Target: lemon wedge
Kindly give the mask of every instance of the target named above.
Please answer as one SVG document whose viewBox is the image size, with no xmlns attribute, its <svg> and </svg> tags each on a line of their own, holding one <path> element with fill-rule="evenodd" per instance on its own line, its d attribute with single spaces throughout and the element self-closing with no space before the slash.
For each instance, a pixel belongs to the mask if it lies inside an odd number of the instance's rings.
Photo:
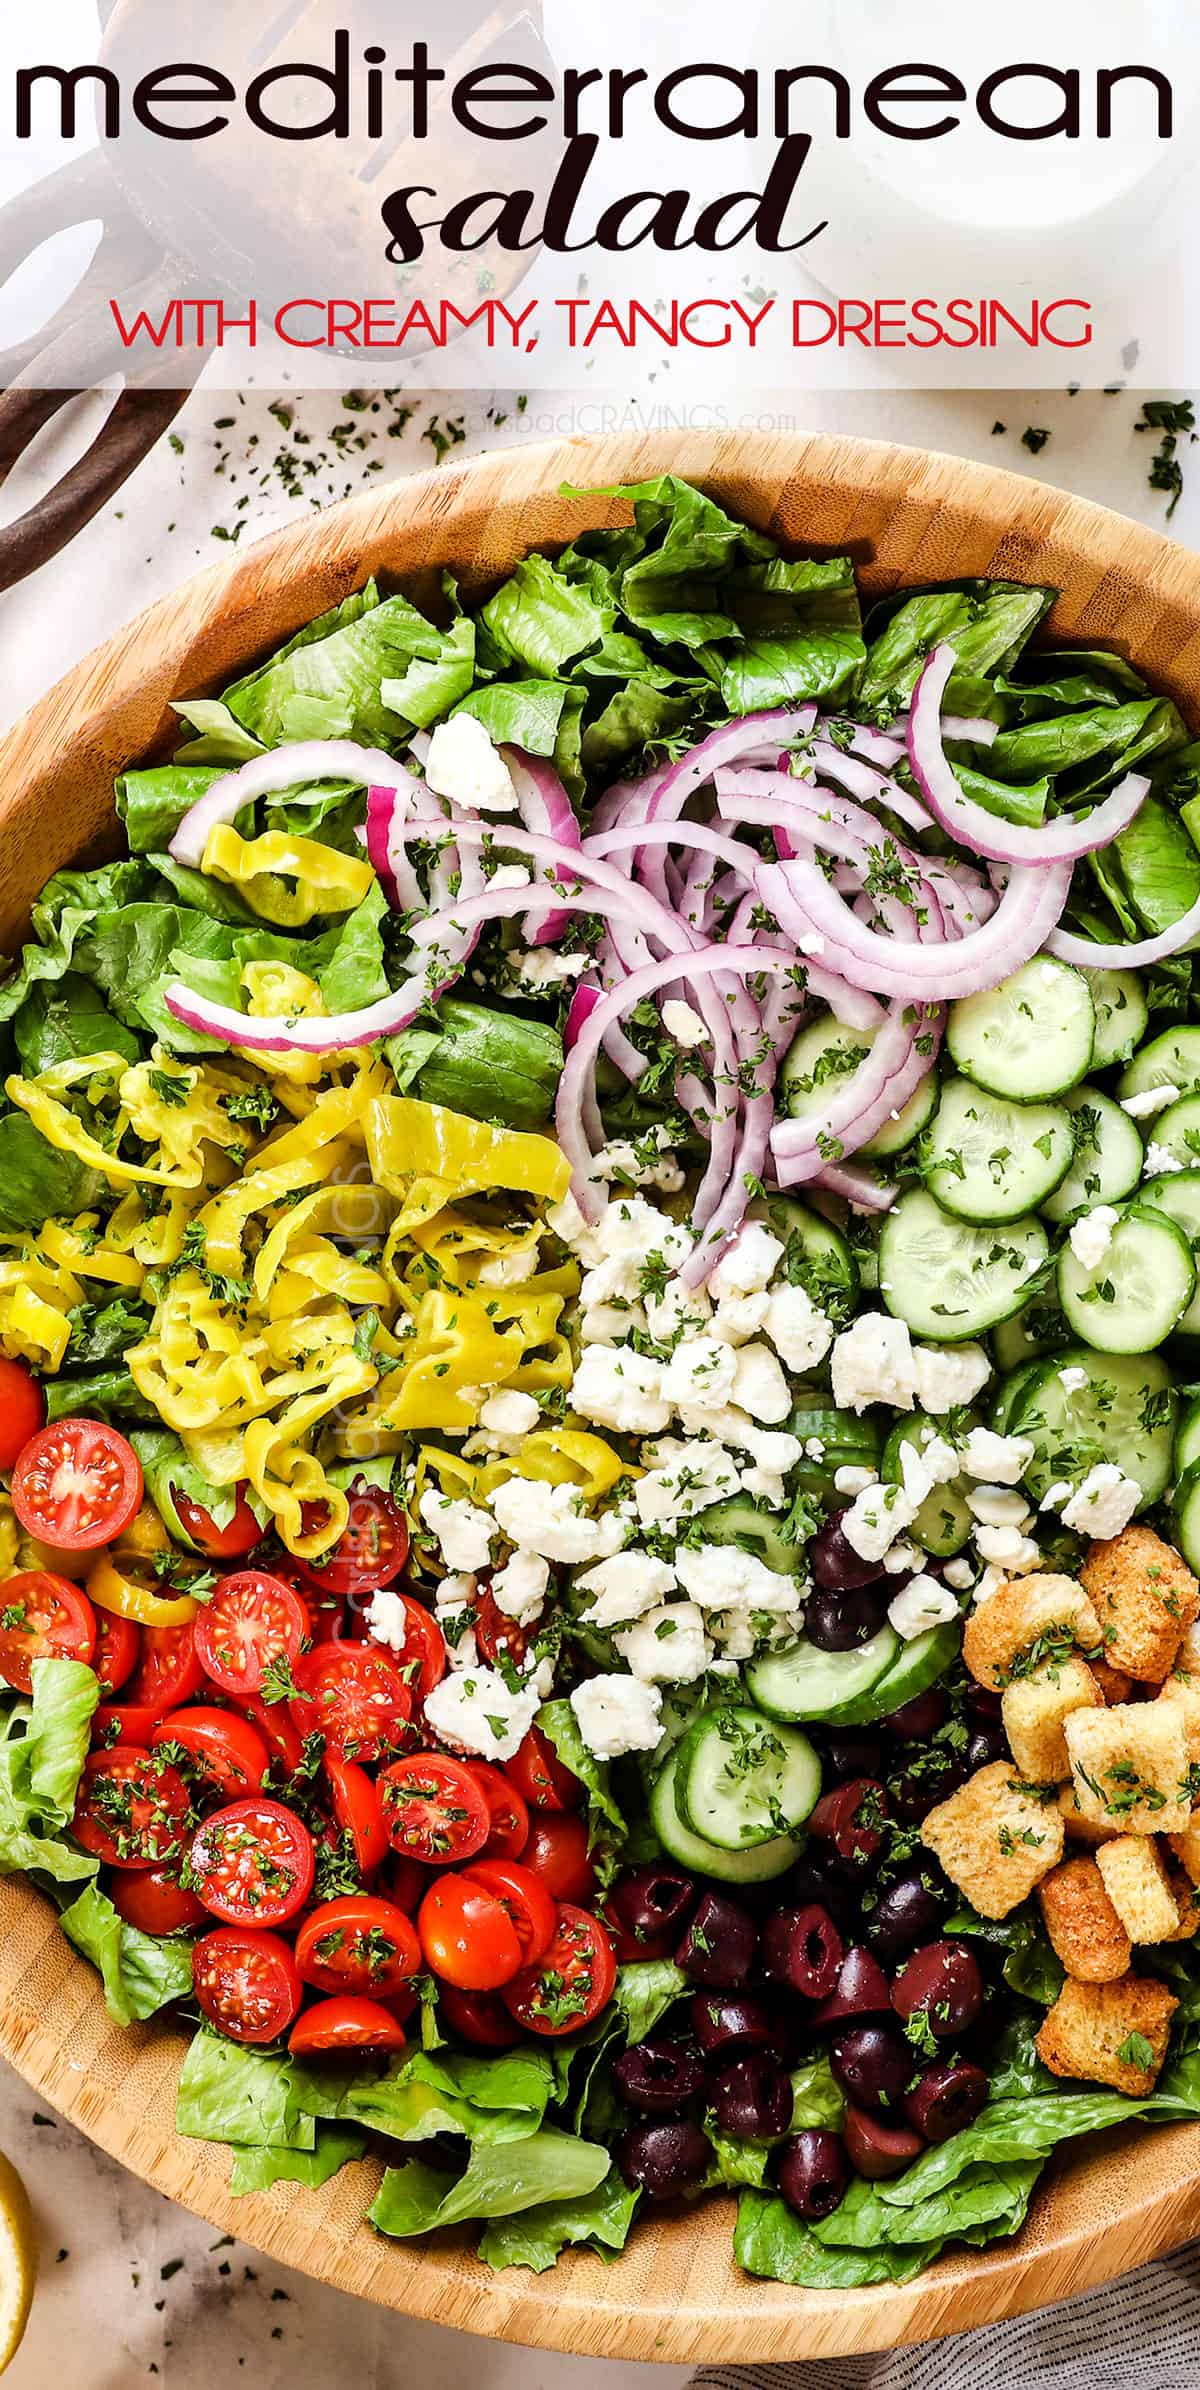
<svg viewBox="0 0 1200 2390">
<path fill-rule="evenodd" d="M 0 2372 L 7 2369 L 22 2340 L 31 2307 L 37 2272 L 37 2248 L 33 2216 L 24 2183 L 7 2157 L 0 2151 Z"/>
</svg>

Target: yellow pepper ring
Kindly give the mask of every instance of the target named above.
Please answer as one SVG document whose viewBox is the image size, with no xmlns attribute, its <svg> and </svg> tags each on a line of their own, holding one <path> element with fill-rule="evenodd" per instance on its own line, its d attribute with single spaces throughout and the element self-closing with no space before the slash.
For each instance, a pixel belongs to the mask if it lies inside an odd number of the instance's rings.
<svg viewBox="0 0 1200 2390">
<path fill-rule="evenodd" d="M 150 1570 L 140 1555 L 119 1550 L 101 1554 L 88 1574 L 85 1587 L 89 1598 L 98 1608 L 149 1627 L 166 1627 L 183 1624 L 194 1618 L 200 1606 L 194 1598 L 184 1595 L 163 1596 L 153 1589 Z"/>
</svg>

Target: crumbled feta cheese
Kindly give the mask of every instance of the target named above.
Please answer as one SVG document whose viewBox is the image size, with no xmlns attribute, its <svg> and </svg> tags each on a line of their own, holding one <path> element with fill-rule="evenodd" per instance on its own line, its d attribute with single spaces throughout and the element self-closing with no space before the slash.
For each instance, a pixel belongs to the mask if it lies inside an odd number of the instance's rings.
<svg viewBox="0 0 1200 2390">
<path fill-rule="evenodd" d="M 913 1346 L 912 1351 L 916 1399 L 925 1411 L 937 1416 L 973 1401 L 986 1383 L 991 1373 L 991 1365 L 982 1347 L 969 1343 L 950 1347 Z"/>
<path fill-rule="evenodd" d="M 688 1288 L 678 1277 L 669 1281 L 661 1294 L 646 1292 L 643 1304 L 647 1328 L 652 1340 L 659 1344 L 672 1344 L 681 1337 L 692 1335 L 709 1325 L 711 1307 L 705 1287 Z"/>
<path fill-rule="evenodd" d="M 581 1346 L 595 1345 L 610 1346 L 621 1344 L 637 1332 L 644 1332 L 647 1325 L 645 1312 L 641 1306 L 623 1300 L 615 1303 L 597 1303 L 586 1309 L 581 1310 L 579 1324 Z"/>
<path fill-rule="evenodd" d="M 918 1574 L 890 1602 L 887 1615 L 889 1622 L 902 1641 L 912 1641 L 929 1629 L 958 1617 L 958 1605 L 953 1593 L 928 1574 Z"/>
<path fill-rule="evenodd" d="M 710 1545 L 694 1551 L 681 1546 L 674 1559 L 680 1585 L 702 1611 L 758 1611 L 775 1615 L 796 1608 L 800 1592 L 795 1577 L 771 1569 L 758 1557 L 735 1546 Z"/>
<path fill-rule="evenodd" d="M 997 1566 L 989 1565 L 984 1570 L 973 1590 L 973 1602 L 977 1608 L 995 1595 L 1006 1581 L 1006 1571 Z"/>
<path fill-rule="evenodd" d="M 1121 1107 L 1135 1121 L 1152 1118 L 1178 1100 L 1182 1091 L 1169 1083 L 1151 1087 L 1122 1100 Z"/>
<path fill-rule="evenodd" d="M 649 1611 L 631 1627 L 616 1634 L 614 1641 L 633 1672 L 643 1683 L 660 1682 L 689 1683 L 705 1673 L 711 1655 L 703 1615 L 692 1601 L 675 1601 Z"/>
<path fill-rule="evenodd" d="M 1069 1232 L 1069 1241 L 1072 1252 L 1083 1268 L 1090 1271 L 1099 1267 L 1109 1249 L 1120 1214 L 1115 1207 L 1100 1203 L 1074 1222 Z"/>
<path fill-rule="evenodd" d="M 740 1346 L 733 1356 L 735 1364 L 732 1392 L 734 1404 L 749 1414 L 755 1421 L 768 1425 L 776 1425 L 788 1416 L 792 1406 L 788 1384 L 776 1355 L 768 1345 L 759 1343 Z M 731 1348 L 721 1347 L 727 1354 Z"/>
<path fill-rule="evenodd" d="M 882 1565 L 886 1574 L 894 1576 L 917 1571 L 922 1567 L 925 1556 L 916 1544 L 902 1536 L 883 1556 Z"/>
<path fill-rule="evenodd" d="M 550 1561 L 578 1565 L 608 1557 L 620 1547 L 624 1533 L 623 1521 L 612 1511 L 593 1519 L 585 1511 L 577 1488 L 567 1483 L 555 1485 L 515 1476 L 497 1489 L 492 1499 L 495 1517 L 504 1535 L 516 1549 L 535 1552 Z"/>
<path fill-rule="evenodd" d="M 571 1389 L 571 1407 L 578 1415 L 594 1423 L 624 1434 L 653 1435 L 668 1426 L 673 1406 L 664 1392 L 664 1368 L 661 1362 L 628 1346 L 589 1345 L 582 1351 Z"/>
<path fill-rule="evenodd" d="M 495 1532 L 494 1522 L 487 1512 L 468 1501 L 451 1499 L 432 1486 L 420 1496 L 419 1517 L 437 1542 L 444 1562 L 448 1569 L 476 1572 L 489 1566 L 491 1540 Z"/>
<path fill-rule="evenodd" d="M 911 1442 L 904 1438 L 899 1446 L 900 1481 L 909 1500 L 918 1508 L 933 1490 L 934 1480 L 923 1456 Z"/>
<path fill-rule="evenodd" d="M 937 1432 L 925 1428 L 919 1449 L 923 1461 L 935 1486 L 951 1482 L 962 1474 L 963 1463 L 954 1445 Z"/>
<path fill-rule="evenodd" d="M 1094 1466 L 1062 1511 L 1063 1524 L 1080 1533 L 1096 1539 L 1105 1540 L 1120 1535 L 1133 1516 L 1141 1499 L 1141 1488 L 1113 1463 Z"/>
<path fill-rule="evenodd" d="M 672 999 L 663 1004 L 661 1015 L 664 1030 L 676 1045 L 688 1051 L 696 1049 L 708 1040 L 709 1032 L 703 1019 L 688 1003 Z"/>
<path fill-rule="evenodd" d="M 848 1408 L 860 1413 L 872 1403 L 885 1402 L 897 1409 L 912 1409 L 915 1395 L 914 1353 L 906 1324 L 881 1312 L 863 1312 L 833 1343 L 831 1361 L 833 1399 L 838 1408 Z"/>
<path fill-rule="evenodd" d="M 500 1762 L 511 1759 L 535 1720 L 543 1695 L 533 1682 L 514 1693 L 499 1672 L 479 1665 L 446 1675 L 424 1698 L 424 1721 L 441 1740 L 490 1760 Z"/>
<path fill-rule="evenodd" d="M 729 1346 L 711 1335 L 701 1333 L 679 1343 L 661 1371 L 661 1395 L 673 1410 L 719 1411 L 726 1406 L 733 1392 L 741 1357 Z"/>
<path fill-rule="evenodd" d="M 967 1506 L 976 1520 L 991 1528 L 1009 1528 L 1023 1526 L 1030 1514 L 1025 1497 L 1013 1487 L 996 1484 L 984 1484 L 969 1488 L 966 1494 Z"/>
<path fill-rule="evenodd" d="M 489 1287 L 505 1288 L 524 1283 L 537 1274 L 540 1265 L 536 1239 L 518 1250 L 491 1255 L 481 1266 L 478 1275 L 479 1283 Z"/>
<path fill-rule="evenodd" d="M 1147 1147 L 1143 1175 L 1154 1176 L 1177 1172 L 1185 1168 L 1185 1163 L 1177 1157 L 1172 1150 L 1155 1141 L 1151 1140 Z"/>
<path fill-rule="evenodd" d="M 382 1588 L 373 1593 L 366 1609 L 366 1621 L 369 1635 L 372 1640 L 398 1653 L 404 1649 L 408 1636 L 408 1620 L 403 1598 L 390 1588 Z"/>
<path fill-rule="evenodd" d="M 1020 1558 L 1025 1539 L 1020 1529 L 1012 1524 L 999 1525 L 981 1525 L 975 1530 L 974 1541 L 982 1561 L 1008 1567 Z"/>
<path fill-rule="evenodd" d="M 1058 1370 L 1059 1382 L 1067 1393 L 1083 1392 L 1087 1387 L 1089 1382 L 1087 1369 L 1076 1365 L 1071 1365 Z"/>
<path fill-rule="evenodd" d="M 870 1562 L 881 1561 L 898 1536 L 911 1524 L 919 1505 L 910 1500 L 900 1485 L 885 1485 L 876 1481 L 858 1495 L 842 1517 L 841 1531 L 857 1555 Z"/>
<path fill-rule="evenodd" d="M 549 1584 L 549 1564 L 542 1556 L 527 1551 L 517 1551 L 492 1577 L 491 1590 L 496 1606 L 523 1627 L 535 1623 L 544 1606 Z"/>
<path fill-rule="evenodd" d="M 816 1368 L 825 1357 L 833 1340 L 833 1326 L 824 1313 L 815 1305 L 804 1287 L 785 1283 L 772 1290 L 766 1309 L 766 1333 L 786 1367 L 793 1372 L 802 1373 Z"/>
<path fill-rule="evenodd" d="M 670 1527 L 739 1491 L 738 1470 L 721 1443 L 705 1438 L 660 1448 L 655 1463 L 634 1485 L 633 1498 L 641 1525 Z"/>
<path fill-rule="evenodd" d="M 1041 1509 L 1060 1510 L 1072 1493 L 1072 1487 L 1069 1481 L 1057 1481 L 1048 1488 L 1040 1504 Z"/>
<path fill-rule="evenodd" d="M 734 1243 L 722 1257 L 708 1279 L 710 1291 L 719 1305 L 726 1296 L 752 1293 L 767 1288 L 784 1254 L 784 1245 L 759 1222 L 750 1221 L 743 1225 Z"/>
<path fill-rule="evenodd" d="M 432 733 L 424 767 L 426 783 L 431 790 L 477 812 L 509 812 L 516 806 L 516 792 L 510 772 L 484 726 L 473 715 L 460 712 L 437 724 Z"/>
<path fill-rule="evenodd" d="M 504 958 L 506 978 L 517 987 L 535 994 L 542 994 L 577 978 L 588 968 L 591 958 L 586 952 L 558 951 L 550 947 L 523 949 L 518 947 L 510 950 Z"/>
<path fill-rule="evenodd" d="M 678 1588 L 676 1572 L 670 1565 L 637 1548 L 628 1548 L 575 1577 L 575 1589 L 593 1597 L 582 1615 L 586 1623 L 604 1629 L 634 1621 Z"/>
<path fill-rule="evenodd" d="M 835 1471 L 834 1484 L 837 1492 L 853 1498 L 877 1482 L 874 1470 L 866 1466 L 844 1465 Z"/>
<path fill-rule="evenodd" d="M 955 1557 L 945 1563 L 943 1573 L 945 1582 L 956 1590 L 965 1590 L 971 1587 L 975 1579 L 976 1571 L 971 1561 L 962 1557 Z"/>
<path fill-rule="evenodd" d="M 1020 1575 L 1041 1568 L 1042 1558 L 1040 1550 L 1035 1540 L 1027 1534 L 1020 1537 L 1020 1549 L 1010 1557 L 1005 1564 L 1009 1575 Z"/>
<path fill-rule="evenodd" d="M 964 1472 L 973 1478 L 987 1481 L 996 1486 L 1010 1487 L 1018 1484 L 1034 1453 L 1033 1440 L 1023 1436 L 1005 1436 L 985 1427 L 976 1427 L 969 1432 L 961 1448 L 961 1465 Z"/>
<path fill-rule="evenodd" d="M 712 1323 L 713 1333 L 731 1346 L 742 1345 L 760 1333 L 766 1321 L 771 1298 L 765 1287 L 742 1295 L 727 1295 L 717 1304 Z"/>
<path fill-rule="evenodd" d="M 656 1686 L 627 1675 L 611 1674 L 596 1676 L 576 1687 L 569 1699 L 584 1744 L 597 1760 L 608 1761 L 632 1752 L 653 1750 L 660 1738 L 662 1695 Z"/>
<path fill-rule="evenodd" d="M 647 1202 L 639 1194 L 612 1197 L 598 1225 L 597 1234 L 602 1252 L 609 1257 L 621 1255 L 640 1263 L 654 1255 L 672 1269 L 680 1267 L 692 1251 L 694 1240 L 689 1230 Z"/>
<path fill-rule="evenodd" d="M 597 1228 L 586 1220 L 572 1192 L 568 1191 L 560 1203 L 548 1207 L 545 1213 L 546 1227 L 588 1267 L 598 1263 L 603 1253 Z"/>
<path fill-rule="evenodd" d="M 540 1415 L 538 1404 L 532 1396 L 517 1389 L 495 1391 L 483 1404 L 479 1416 L 481 1426 L 492 1434 L 504 1438 L 523 1438 L 536 1427 Z"/>
<path fill-rule="evenodd" d="M 783 1509 L 786 1501 L 785 1480 L 778 1474 L 755 1465 L 743 1472 L 740 1482 L 741 1490 L 768 1509 Z"/>
</svg>

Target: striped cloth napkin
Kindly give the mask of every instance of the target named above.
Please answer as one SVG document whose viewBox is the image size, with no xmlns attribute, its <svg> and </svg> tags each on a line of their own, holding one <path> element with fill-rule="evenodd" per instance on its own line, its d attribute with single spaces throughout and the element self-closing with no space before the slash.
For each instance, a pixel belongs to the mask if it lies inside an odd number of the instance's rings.
<svg viewBox="0 0 1200 2390">
<path fill-rule="evenodd" d="M 1200 2390 L 1200 2241 L 1086 2296 L 965 2335 L 875 2355 L 777 2365 L 707 2367 L 695 2374 L 688 2390 L 1097 2390 L 1106 2382 L 1115 2390 Z"/>
</svg>

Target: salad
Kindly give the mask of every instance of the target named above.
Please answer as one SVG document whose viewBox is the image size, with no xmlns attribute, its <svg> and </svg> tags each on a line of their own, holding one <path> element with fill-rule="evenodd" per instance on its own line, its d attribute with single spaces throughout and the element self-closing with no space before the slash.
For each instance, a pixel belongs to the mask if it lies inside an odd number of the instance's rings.
<svg viewBox="0 0 1200 2390">
<path fill-rule="evenodd" d="M 571 2246 L 614 2257 L 645 2207 L 736 2190 L 735 2254 L 749 2272 L 822 2288 L 911 2278 L 949 2243 L 1012 2235 L 1052 2150 L 1113 2123 L 1200 2117 L 1200 1279 L 1200 1043 L 1190 954 L 1200 942 L 1200 743 L 1120 656 L 1034 644 L 1055 593 L 999 580 L 893 594 L 864 616 L 850 559 L 796 560 L 683 482 L 616 491 L 621 523 L 524 562 L 475 607 L 446 579 L 437 618 L 370 583 L 218 697 L 182 701 L 179 752 L 117 782 L 123 853 L 51 879 L 0 998 L 7 1047 L 0 1118 L 0 1863 L 48 1893 L 123 2025 L 169 2010 L 195 2028 L 179 2079 L 178 2131 L 231 2145 L 234 2190 L 321 2183 L 366 2152 L 386 2158 L 369 2219 L 397 2238 L 476 2223 L 484 2262 L 544 2269 Z"/>
</svg>

